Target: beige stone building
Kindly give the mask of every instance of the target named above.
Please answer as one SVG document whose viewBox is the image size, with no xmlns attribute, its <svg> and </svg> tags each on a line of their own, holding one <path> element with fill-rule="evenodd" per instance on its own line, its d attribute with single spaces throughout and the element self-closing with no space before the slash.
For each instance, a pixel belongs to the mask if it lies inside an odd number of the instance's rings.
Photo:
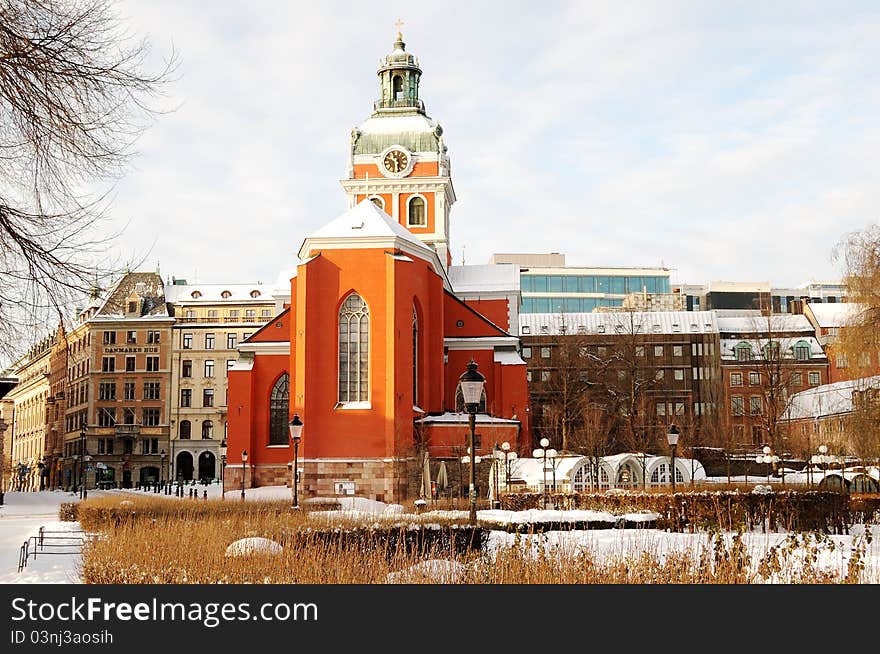
<svg viewBox="0 0 880 654">
<path fill-rule="evenodd" d="M 7 405 L 11 405 L 12 413 L 11 428 L 7 433 L 7 438 L 11 438 L 11 449 L 9 463 L 4 472 L 8 489 L 27 491 L 40 490 L 46 483 L 41 474 L 45 465 L 47 400 L 50 394 L 49 376 L 50 370 L 50 353 L 54 343 L 52 336 L 36 344 L 14 365 L 14 373 L 18 381 L 16 385 L 4 398 Z"/>
<path fill-rule="evenodd" d="M 238 345 L 270 320 L 276 314 L 276 299 L 271 285 L 258 284 L 187 284 L 185 280 L 172 279 L 165 287 L 166 299 L 173 308 L 175 319 L 173 334 L 171 394 L 172 401 L 170 469 L 171 479 L 219 479 L 222 473 L 221 468 L 220 446 L 226 435 L 228 406 L 227 389 L 227 371 L 238 358 Z"/>
</svg>

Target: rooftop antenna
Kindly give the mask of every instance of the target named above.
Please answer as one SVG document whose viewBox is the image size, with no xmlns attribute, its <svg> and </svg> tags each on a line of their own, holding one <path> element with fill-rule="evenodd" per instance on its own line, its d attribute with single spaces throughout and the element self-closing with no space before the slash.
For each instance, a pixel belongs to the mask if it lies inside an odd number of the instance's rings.
<svg viewBox="0 0 880 654">
<path fill-rule="evenodd" d="M 462 260 L 461 258 L 462 266 L 466 265 L 465 264 L 465 245 L 463 245 L 462 248 Z"/>
</svg>

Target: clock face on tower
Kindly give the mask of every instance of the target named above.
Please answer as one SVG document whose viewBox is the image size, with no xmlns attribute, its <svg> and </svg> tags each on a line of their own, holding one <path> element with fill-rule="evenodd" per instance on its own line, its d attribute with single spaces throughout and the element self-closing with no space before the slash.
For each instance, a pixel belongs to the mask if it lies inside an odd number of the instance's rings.
<svg viewBox="0 0 880 654">
<path fill-rule="evenodd" d="M 407 154 L 401 150 L 393 149 L 386 154 L 383 160 L 383 165 L 388 172 L 395 173 L 400 173 L 406 170 L 409 160 Z"/>
</svg>

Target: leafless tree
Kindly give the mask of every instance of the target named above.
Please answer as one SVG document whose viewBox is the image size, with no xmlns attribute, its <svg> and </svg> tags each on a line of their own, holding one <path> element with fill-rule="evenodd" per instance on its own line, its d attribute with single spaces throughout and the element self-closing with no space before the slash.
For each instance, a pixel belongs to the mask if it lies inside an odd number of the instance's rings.
<svg viewBox="0 0 880 654">
<path fill-rule="evenodd" d="M 173 52 L 156 73 L 145 72 L 149 48 L 147 41 L 133 39 L 116 13 L 113 0 L 0 0 L 0 353 L 8 358 L 18 349 L 21 337 L 32 339 L 36 328 L 51 325 L 74 298 L 81 298 L 95 280 L 115 272 L 107 249 L 114 235 L 98 225 L 108 216 L 110 184 L 124 173 L 134 152 L 133 143 L 159 112 L 148 105 L 158 97 L 177 66 Z"/>
</svg>

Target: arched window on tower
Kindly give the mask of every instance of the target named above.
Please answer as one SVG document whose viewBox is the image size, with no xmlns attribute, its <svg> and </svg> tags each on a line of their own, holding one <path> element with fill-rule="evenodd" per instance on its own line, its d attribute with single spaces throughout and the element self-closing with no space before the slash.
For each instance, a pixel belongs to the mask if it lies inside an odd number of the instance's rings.
<svg viewBox="0 0 880 654">
<path fill-rule="evenodd" d="M 419 371 L 418 362 L 418 349 L 419 329 L 417 312 L 414 305 L 412 320 L 412 382 L 413 404 L 414 406 L 418 405 L 418 375 Z"/>
<path fill-rule="evenodd" d="M 339 312 L 338 333 L 339 358 L 338 363 L 338 399 L 340 403 L 367 402 L 369 398 L 369 310 L 363 299 L 357 293 L 353 293 L 345 299 Z"/>
<path fill-rule="evenodd" d="M 403 80 L 400 75 L 396 75 L 392 78 L 393 98 L 395 100 L 400 100 L 404 99 L 403 95 Z"/>
<path fill-rule="evenodd" d="M 414 196 L 408 202 L 408 224 L 412 226 L 426 226 L 426 219 L 425 202 L 423 198 L 419 196 Z"/>
<path fill-rule="evenodd" d="M 289 397 L 289 375 L 285 373 L 278 378 L 272 389 L 270 400 L 270 412 L 269 445 L 286 445 L 288 441 Z"/>
</svg>

